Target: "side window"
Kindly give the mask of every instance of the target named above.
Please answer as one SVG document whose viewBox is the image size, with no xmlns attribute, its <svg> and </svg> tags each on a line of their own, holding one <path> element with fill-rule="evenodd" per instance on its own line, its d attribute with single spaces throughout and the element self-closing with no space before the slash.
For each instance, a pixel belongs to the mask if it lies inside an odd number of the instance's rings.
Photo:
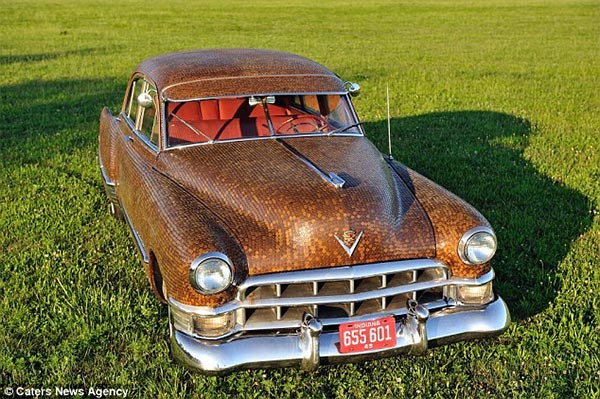
<svg viewBox="0 0 600 399">
<path fill-rule="evenodd" d="M 145 137 L 153 144 L 158 145 L 158 141 L 160 133 L 159 121 L 157 109 L 157 92 L 154 86 L 141 78 L 138 78 L 133 81 L 126 110 L 127 115 L 135 129 Z M 148 95 L 144 102 L 140 104 L 140 95 L 145 93 Z"/>
<path fill-rule="evenodd" d="M 149 91 L 147 91 L 151 96 L 153 100 L 151 105 L 143 110 L 143 114 L 141 117 L 139 128 L 139 131 L 153 143 L 158 146 L 159 128 L 158 114 L 156 107 L 156 90 L 150 85 L 148 85 Z"/>
<path fill-rule="evenodd" d="M 138 78 L 132 82 L 132 87 L 130 91 L 130 96 L 127 107 L 126 111 L 127 115 L 130 119 L 134 125 L 137 118 L 137 113 L 139 107 L 137 101 L 138 96 L 142 93 L 143 84 L 143 80 Z"/>
</svg>

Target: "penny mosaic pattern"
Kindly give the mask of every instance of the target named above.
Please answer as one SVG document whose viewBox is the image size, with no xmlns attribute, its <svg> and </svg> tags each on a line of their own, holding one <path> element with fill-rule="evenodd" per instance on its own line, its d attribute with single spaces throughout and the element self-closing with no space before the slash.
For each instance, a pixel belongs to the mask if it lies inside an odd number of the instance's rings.
<svg viewBox="0 0 600 399">
<path fill-rule="evenodd" d="M 475 209 L 441 187 L 401 164 L 385 160 L 369 140 L 361 136 L 322 136 L 238 141 L 186 147 L 156 153 L 135 136 L 132 141 L 130 127 L 104 110 L 101 117 L 99 153 L 108 175 L 116 184 L 116 192 L 149 260 L 144 267 L 156 293 L 161 292 L 154 277 L 159 268 L 166 293 L 182 303 L 200 306 L 216 306 L 233 299 L 236 292 L 235 285 L 223 293 L 206 296 L 195 291 L 188 282 L 191 261 L 207 252 L 216 251 L 226 254 L 234 264 L 234 281 L 239 284 L 249 275 L 374 263 L 402 259 L 437 258 L 448 264 L 453 276 L 476 277 L 489 270 L 489 265 L 473 266 L 462 263 L 457 252 L 458 241 L 466 230 L 489 223 Z M 270 51 L 233 49 L 186 52 L 159 56 L 142 62 L 137 71 L 153 82 L 164 98 L 179 99 L 229 95 L 294 92 L 345 92 L 344 83 L 330 71 L 317 63 L 295 55 Z M 349 236 L 349 230 L 361 238 L 351 256 L 335 237 Z M 307 164 L 306 160 L 326 175 L 333 172 L 347 182 L 341 189 L 327 182 Z"/>
</svg>

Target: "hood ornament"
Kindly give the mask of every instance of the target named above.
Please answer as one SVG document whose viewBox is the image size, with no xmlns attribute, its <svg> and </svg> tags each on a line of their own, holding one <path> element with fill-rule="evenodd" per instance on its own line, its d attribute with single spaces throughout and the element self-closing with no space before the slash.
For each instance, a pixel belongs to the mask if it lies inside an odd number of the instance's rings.
<svg viewBox="0 0 600 399">
<path fill-rule="evenodd" d="M 342 238 L 339 237 L 337 233 L 334 233 L 334 236 L 338 242 L 349 256 L 351 256 L 355 250 L 363 234 L 363 231 L 361 231 L 357 234 L 355 230 L 347 230 L 342 234 Z"/>
</svg>

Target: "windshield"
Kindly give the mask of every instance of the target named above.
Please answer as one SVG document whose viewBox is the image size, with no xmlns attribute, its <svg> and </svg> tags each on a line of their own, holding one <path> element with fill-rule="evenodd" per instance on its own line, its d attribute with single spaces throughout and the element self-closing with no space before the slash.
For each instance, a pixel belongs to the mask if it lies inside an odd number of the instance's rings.
<svg viewBox="0 0 600 399">
<path fill-rule="evenodd" d="M 279 95 L 273 96 L 232 97 L 167 103 L 167 143 L 169 147 L 200 143 L 279 136 L 302 135 L 362 134 L 346 95 Z"/>
</svg>

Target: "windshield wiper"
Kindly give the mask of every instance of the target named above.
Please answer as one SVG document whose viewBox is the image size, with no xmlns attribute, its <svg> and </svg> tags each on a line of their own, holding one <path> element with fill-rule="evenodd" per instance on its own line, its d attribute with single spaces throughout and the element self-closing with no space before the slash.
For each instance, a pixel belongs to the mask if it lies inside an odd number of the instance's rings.
<svg viewBox="0 0 600 399">
<path fill-rule="evenodd" d="M 336 133 L 341 133 L 346 131 L 354 127 L 358 127 L 358 126 L 362 125 L 362 122 L 358 122 L 351 125 L 350 125 L 327 132 L 327 136 L 332 135 Z"/>
<path fill-rule="evenodd" d="M 214 141 L 213 139 L 201 131 L 197 129 L 189 123 L 178 116 L 179 115 L 174 114 L 170 114 L 182 123 L 194 133 L 199 136 L 203 136 L 207 139 L 209 143 L 213 143 Z"/>
</svg>

